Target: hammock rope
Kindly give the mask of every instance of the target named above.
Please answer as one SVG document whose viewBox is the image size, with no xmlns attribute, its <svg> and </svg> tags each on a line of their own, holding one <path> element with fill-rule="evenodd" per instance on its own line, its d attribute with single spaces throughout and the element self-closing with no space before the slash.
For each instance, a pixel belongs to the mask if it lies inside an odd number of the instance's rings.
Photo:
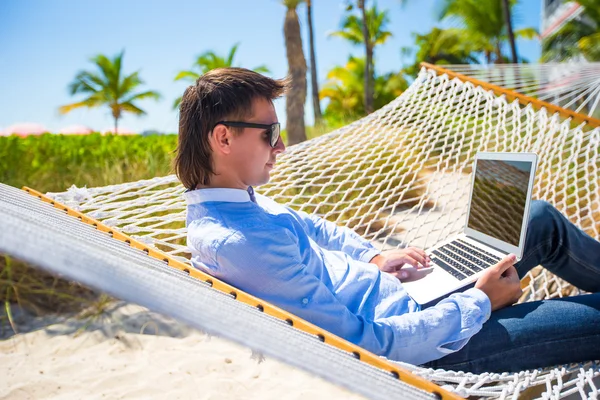
<svg viewBox="0 0 600 400">
<path fill-rule="evenodd" d="M 484 82 L 494 87 L 497 94 L 503 89 L 508 97 L 516 93 L 528 97 L 528 102 L 541 103 L 548 109 L 562 114 L 572 111 L 574 117 L 596 117 L 586 120 L 599 126 L 600 106 L 600 63 L 576 62 L 563 63 L 530 64 L 505 64 L 483 65 L 476 64 L 462 65 L 446 65 L 441 67 L 423 63 L 428 68 L 445 73 L 453 77 L 457 76 L 464 81 L 473 78 L 480 82 Z"/>
<path fill-rule="evenodd" d="M 269 184 L 259 188 L 259 192 L 293 208 L 316 214 L 340 225 L 350 227 L 382 249 L 411 245 L 426 248 L 463 230 L 466 215 L 471 166 L 477 151 L 535 152 L 540 156 L 533 197 L 548 201 L 593 238 L 600 239 L 600 129 L 593 118 L 557 108 L 503 89 L 497 95 L 487 84 L 433 67 L 422 69 L 418 77 L 405 93 L 384 108 L 352 124 L 326 135 L 291 147 L 280 158 Z M 47 194 L 49 198 L 130 237 L 150 250 L 160 250 L 168 257 L 189 267 L 189 252 L 185 245 L 185 204 L 181 196 L 184 190 L 174 175 L 136 182 L 97 188 L 71 188 L 67 192 Z M 597 396 L 598 392 L 592 380 L 600 375 L 599 363 L 590 362 L 515 373 L 493 374 L 476 374 L 428 369 L 402 364 L 413 373 L 461 396 L 515 398 L 525 390 L 544 389 L 543 398 L 562 398 L 574 393 Z M 542 269 L 536 267 L 523 281 L 525 288 L 521 302 L 580 294 L 580 290 Z"/>
</svg>

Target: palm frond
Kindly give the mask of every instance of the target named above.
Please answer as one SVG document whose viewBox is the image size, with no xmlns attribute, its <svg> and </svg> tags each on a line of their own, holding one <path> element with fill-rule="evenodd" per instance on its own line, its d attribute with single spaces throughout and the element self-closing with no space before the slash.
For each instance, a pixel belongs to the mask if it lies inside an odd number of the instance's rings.
<svg viewBox="0 0 600 400">
<path fill-rule="evenodd" d="M 175 81 L 184 79 L 187 80 L 194 81 L 194 82 L 201 76 L 198 73 L 193 71 L 188 70 L 186 71 L 181 71 L 176 75 L 174 79 Z"/>
<path fill-rule="evenodd" d="M 587 60 L 592 61 L 600 61 L 600 31 L 595 33 L 584 37 L 578 41 L 578 47 Z"/>
<path fill-rule="evenodd" d="M 133 90 L 138 86 L 144 83 L 139 76 L 139 72 L 135 72 L 123 78 L 123 80 L 119 82 L 118 87 L 118 98 L 122 98 Z"/>
<path fill-rule="evenodd" d="M 126 102 L 124 103 L 119 104 L 119 108 L 123 111 L 129 112 L 138 115 L 145 115 L 146 113 L 145 111 L 139 108 L 133 104 L 131 103 Z"/>
<path fill-rule="evenodd" d="M 181 103 L 182 99 L 182 97 L 179 97 L 175 99 L 172 106 L 173 108 L 173 109 L 177 110 L 179 107 Z"/>
<path fill-rule="evenodd" d="M 144 91 L 146 92 L 139 93 L 132 95 L 126 99 L 123 100 L 124 103 L 130 103 L 136 100 L 141 100 L 151 98 L 149 99 L 159 100 L 163 97 L 158 92 L 154 91 Z"/>
<path fill-rule="evenodd" d="M 234 44 L 230 50 L 230 51 L 226 60 L 226 64 L 227 64 L 230 66 L 234 65 L 233 64 L 233 60 L 240 44 L 239 42 L 235 44 Z"/>
<path fill-rule="evenodd" d="M 89 98 L 85 100 L 83 100 L 83 101 L 65 105 L 59 107 L 59 113 L 64 114 L 65 114 L 75 109 L 80 108 L 86 107 L 89 108 L 99 107 L 103 105 L 103 102 L 99 102 L 95 99 Z"/>
<path fill-rule="evenodd" d="M 75 80 L 68 86 L 69 93 L 72 95 L 79 93 L 94 93 L 100 91 L 106 85 L 102 78 L 94 74 L 87 71 L 80 71 L 76 76 Z"/>
<path fill-rule="evenodd" d="M 265 65 L 264 64 L 259 66 L 258 66 L 252 69 L 255 71 L 255 72 L 263 74 L 267 74 L 271 73 L 270 69 Z"/>
<path fill-rule="evenodd" d="M 362 32 L 360 32 L 360 36 L 357 31 L 334 31 L 329 34 L 329 36 L 334 37 L 339 37 L 343 39 L 347 40 L 356 45 L 361 44 L 362 44 L 364 39 L 363 38 Z"/>
<path fill-rule="evenodd" d="M 144 83 L 137 72 L 124 76 L 122 69 L 122 62 L 124 54 L 124 50 L 111 59 L 101 53 L 89 59 L 98 68 L 99 72 L 79 71 L 74 80 L 68 87 L 71 94 L 84 93 L 89 94 L 89 97 L 81 101 L 59 107 L 59 112 L 63 114 L 71 111 L 75 108 L 108 106 L 115 120 L 121 117 L 123 111 L 139 114 L 145 113 L 132 102 L 148 98 L 159 99 L 161 95 L 154 91 L 147 91 L 135 94 L 131 92 Z M 128 97 L 125 101 L 121 101 L 124 97 Z"/>
<path fill-rule="evenodd" d="M 531 27 L 527 28 L 524 28 L 513 31 L 516 38 L 520 38 L 530 40 L 538 37 L 539 33 L 538 32 L 535 28 Z"/>
</svg>

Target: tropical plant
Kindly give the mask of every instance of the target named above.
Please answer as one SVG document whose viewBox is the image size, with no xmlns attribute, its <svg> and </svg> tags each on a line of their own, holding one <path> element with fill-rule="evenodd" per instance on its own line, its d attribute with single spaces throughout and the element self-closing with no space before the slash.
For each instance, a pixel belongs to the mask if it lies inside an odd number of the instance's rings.
<svg viewBox="0 0 600 400">
<path fill-rule="evenodd" d="M 327 80 L 320 93 L 321 99 L 327 99 L 328 103 L 323 116 L 329 125 L 338 125 L 343 122 L 358 119 L 366 114 L 364 103 L 364 87 L 365 59 L 351 56 L 345 66 L 335 66 L 327 75 Z M 408 86 L 402 74 L 392 72 L 380 76 L 376 76 L 374 82 L 374 109 L 379 109 L 400 95 Z"/>
<path fill-rule="evenodd" d="M 440 20 L 448 19 L 456 21 L 460 26 L 458 33 L 462 36 L 463 41 L 470 44 L 474 50 L 483 54 L 487 63 L 503 63 L 506 59 L 502 51 L 502 46 L 508 39 L 507 26 L 502 4 L 503 0 L 443 0 L 439 14 Z M 514 30 L 514 36 L 518 38 L 532 39 L 537 36 L 537 31 L 531 27 Z M 517 0 L 509 0 L 511 9 L 516 5 Z"/>
<path fill-rule="evenodd" d="M 431 32 L 421 35 L 414 32 L 415 44 L 417 48 L 414 63 L 403 70 L 407 75 L 416 76 L 420 68 L 420 62 L 426 62 L 432 64 L 469 64 L 478 62 L 477 55 L 469 42 L 464 42 L 462 32 L 456 28 L 447 29 L 433 28 Z M 412 48 L 403 48 L 402 53 L 407 54 L 412 52 Z"/>
<path fill-rule="evenodd" d="M 192 69 L 179 71 L 174 79 L 175 81 L 184 80 L 193 83 L 201 76 L 207 72 L 214 69 L 219 68 L 234 67 L 234 59 L 240 44 L 236 43 L 232 47 L 226 57 L 219 55 L 213 51 L 207 51 L 199 55 L 191 68 Z M 269 68 L 265 65 L 261 65 L 252 69 L 256 72 L 261 73 L 270 73 Z M 178 97 L 173 104 L 174 109 L 178 108 L 182 98 Z"/>
<path fill-rule="evenodd" d="M 331 33 L 331 36 L 335 36 L 343 38 L 356 45 L 364 45 L 365 49 L 366 61 L 364 65 L 365 70 L 364 75 L 364 98 L 363 103 L 368 114 L 374 110 L 374 84 L 375 80 L 374 65 L 374 53 L 375 47 L 386 42 L 388 38 L 392 36 L 392 33 L 386 30 L 389 20 L 388 10 L 379 11 L 376 4 L 369 8 L 365 8 L 365 0 L 358 0 L 359 15 L 354 14 L 351 7 L 349 7 L 349 12 L 342 21 L 340 30 Z"/>
<path fill-rule="evenodd" d="M 69 86 L 70 95 L 81 93 L 89 95 L 85 100 L 59 107 L 59 112 L 65 114 L 77 108 L 86 107 L 91 108 L 108 106 L 114 119 L 114 126 L 115 134 L 118 130 L 118 121 L 124 112 L 128 112 L 138 115 L 143 115 L 147 113 L 134 104 L 136 101 L 149 98 L 157 100 L 161 97 L 159 93 L 155 91 L 134 92 L 136 88 L 144 83 L 139 76 L 139 70 L 125 77 L 122 70 L 124 50 L 112 59 L 100 54 L 90 59 L 98 68 L 100 72 L 81 71 L 77 74 L 75 79 Z"/>
<path fill-rule="evenodd" d="M 286 97 L 286 124 L 288 143 L 290 145 L 296 144 L 306 140 L 306 132 L 304 118 L 304 106 L 306 99 L 307 84 L 306 79 L 307 66 L 302 47 L 302 39 L 296 7 L 305 0 L 283 0 L 282 3 L 287 8 L 284 24 L 284 33 L 287 59 L 288 63 L 288 72 L 291 79 L 291 86 Z"/>
<path fill-rule="evenodd" d="M 556 32 L 542 42 L 542 55 L 541 59 L 543 62 L 554 61 L 561 61 L 581 55 L 590 61 L 600 61 L 600 2 L 597 0 L 576 0 L 584 9 L 582 17 L 572 19 L 568 21 Z"/>
<path fill-rule="evenodd" d="M 312 0 L 306 0 L 307 14 L 307 22 L 309 33 L 309 46 L 310 64 L 311 86 L 311 93 L 313 106 L 314 124 L 316 127 L 322 123 L 322 115 L 319 97 L 319 89 L 317 73 L 316 62 L 312 15 Z"/>
</svg>

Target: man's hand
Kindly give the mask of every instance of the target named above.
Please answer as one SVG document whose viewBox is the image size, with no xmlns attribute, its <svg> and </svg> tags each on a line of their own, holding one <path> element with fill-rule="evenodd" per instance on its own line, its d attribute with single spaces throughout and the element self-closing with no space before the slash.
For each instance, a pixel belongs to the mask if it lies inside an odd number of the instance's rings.
<svg viewBox="0 0 600 400">
<path fill-rule="evenodd" d="M 517 257 L 511 254 L 504 258 L 497 264 L 485 270 L 476 282 L 475 287 L 483 291 L 490 299 L 492 312 L 513 304 L 519 299 L 522 294 L 519 277 L 514 265 Z"/>
<path fill-rule="evenodd" d="M 406 271 L 402 271 L 401 268 L 406 265 L 410 265 L 416 269 L 425 268 L 430 266 L 430 259 L 422 249 L 412 247 L 408 247 L 404 249 L 395 249 L 385 251 L 373 258 L 370 262 L 376 264 L 381 271 L 389 273 L 399 279 L 404 279 L 409 277 L 409 273 Z"/>
</svg>

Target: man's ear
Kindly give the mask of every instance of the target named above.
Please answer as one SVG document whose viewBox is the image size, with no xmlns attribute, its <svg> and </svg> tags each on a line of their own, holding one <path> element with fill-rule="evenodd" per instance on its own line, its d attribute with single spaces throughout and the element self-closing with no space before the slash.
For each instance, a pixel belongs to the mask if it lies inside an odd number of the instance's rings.
<svg viewBox="0 0 600 400">
<path fill-rule="evenodd" d="M 215 126 L 212 132 L 211 137 L 211 143 L 214 150 L 225 154 L 229 154 L 231 150 L 230 148 L 232 137 L 232 132 L 224 125 L 220 124 Z"/>
</svg>

